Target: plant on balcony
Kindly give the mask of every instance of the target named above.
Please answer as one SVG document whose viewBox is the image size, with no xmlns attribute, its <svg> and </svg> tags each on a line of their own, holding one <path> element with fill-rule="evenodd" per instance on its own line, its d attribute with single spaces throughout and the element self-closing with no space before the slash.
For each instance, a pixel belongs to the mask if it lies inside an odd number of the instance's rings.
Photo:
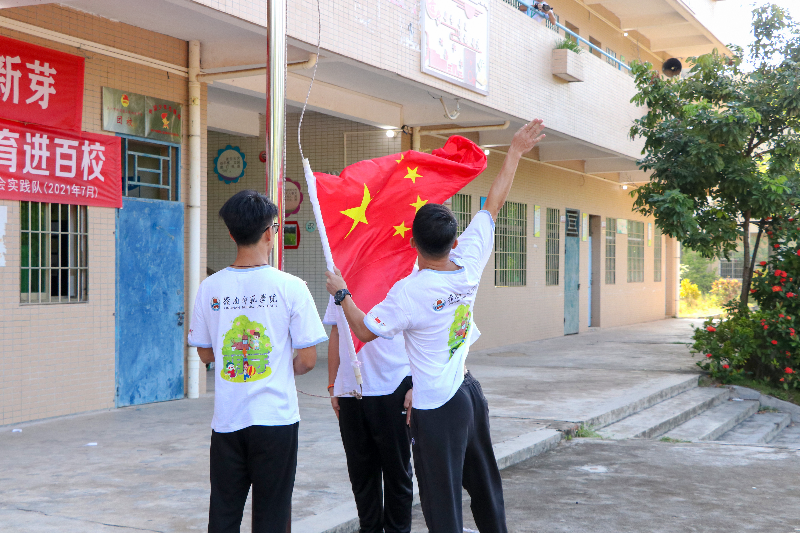
<svg viewBox="0 0 800 533">
<path fill-rule="evenodd" d="M 797 162 L 800 157 L 800 28 L 785 10 L 773 4 L 754 9 L 753 29 L 755 38 L 746 65 L 743 49 L 732 46 L 732 57 L 715 52 L 689 59 L 693 66 L 685 78 L 662 79 L 649 64 L 634 63 L 633 68 L 638 91 L 632 102 L 648 108 L 646 114 L 634 122 L 630 135 L 644 137 L 644 158 L 639 161 L 640 169 L 652 171 L 651 181 L 632 192 L 638 213 L 654 216 L 663 232 L 678 239 L 687 248 L 698 252 L 705 257 L 728 257 L 742 244 L 744 256 L 743 281 L 739 301 L 740 310 L 746 311 L 751 288 L 753 262 L 771 217 L 788 213 L 792 198 L 800 194 L 800 179 Z M 758 226 L 758 234 L 752 247 L 750 240 L 751 223 Z"/>
<path fill-rule="evenodd" d="M 583 48 L 575 41 L 569 38 L 565 38 L 559 42 L 555 47 L 556 50 L 563 49 L 569 50 L 577 54 L 581 54 L 583 52 Z"/>
</svg>

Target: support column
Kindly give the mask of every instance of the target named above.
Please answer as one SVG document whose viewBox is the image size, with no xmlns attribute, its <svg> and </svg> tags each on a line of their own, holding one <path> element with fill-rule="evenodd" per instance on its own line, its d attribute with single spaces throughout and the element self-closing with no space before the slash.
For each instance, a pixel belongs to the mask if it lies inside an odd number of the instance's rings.
<svg viewBox="0 0 800 533">
<path fill-rule="evenodd" d="M 679 242 L 675 238 L 665 237 L 666 264 L 665 287 L 665 316 L 670 317 L 678 318 L 680 310 L 680 285 L 681 247 Z"/>
<path fill-rule="evenodd" d="M 189 240 L 188 253 L 188 297 L 189 307 L 186 312 L 190 324 L 194 308 L 195 299 L 200 282 L 201 187 L 201 164 L 202 160 L 201 145 L 201 98 L 200 83 L 197 77 L 200 71 L 200 43 L 196 39 L 189 43 L 189 157 L 189 180 L 188 227 Z M 199 398 L 199 391 L 200 361 L 196 347 L 189 347 L 188 352 L 187 387 L 187 396 L 191 399 Z"/>
<path fill-rule="evenodd" d="M 415 151 L 421 151 L 421 127 L 417 126 L 418 127 L 412 127 L 412 145 L 411 149 Z"/>
<path fill-rule="evenodd" d="M 283 270 L 284 175 L 285 143 L 285 110 L 287 49 L 286 38 L 286 0 L 268 0 L 267 6 L 268 34 L 267 69 L 266 149 L 267 157 L 267 194 L 278 208 L 278 216 L 279 230 L 272 253 L 271 263 L 274 267 Z"/>
</svg>

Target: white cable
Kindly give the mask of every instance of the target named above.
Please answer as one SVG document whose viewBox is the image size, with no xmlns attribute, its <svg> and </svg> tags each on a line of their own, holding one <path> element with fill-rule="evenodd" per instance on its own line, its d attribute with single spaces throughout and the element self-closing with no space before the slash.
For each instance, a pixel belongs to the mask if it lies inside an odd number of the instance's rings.
<svg viewBox="0 0 800 533">
<path fill-rule="evenodd" d="M 314 67 L 311 80 L 308 91 L 301 113 L 298 126 L 298 143 L 301 156 L 301 160 L 305 160 L 303 153 L 301 139 L 301 131 L 304 114 L 306 110 L 311 91 L 314 83 L 319 63 L 321 44 L 321 15 L 320 0 L 317 0 L 318 16 L 318 32 L 317 57 Z"/>
</svg>

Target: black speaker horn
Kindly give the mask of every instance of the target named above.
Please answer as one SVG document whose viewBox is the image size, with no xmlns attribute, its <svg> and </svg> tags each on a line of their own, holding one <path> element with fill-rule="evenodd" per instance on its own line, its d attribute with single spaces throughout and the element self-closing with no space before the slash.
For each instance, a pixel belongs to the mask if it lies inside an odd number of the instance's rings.
<svg viewBox="0 0 800 533">
<path fill-rule="evenodd" d="M 676 58 L 670 58 L 663 63 L 662 70 L 663 74 L 668 78 L 672 78 L 679 75 L 682 70 L 682 64 L 680 60 Z"/>
</svg>

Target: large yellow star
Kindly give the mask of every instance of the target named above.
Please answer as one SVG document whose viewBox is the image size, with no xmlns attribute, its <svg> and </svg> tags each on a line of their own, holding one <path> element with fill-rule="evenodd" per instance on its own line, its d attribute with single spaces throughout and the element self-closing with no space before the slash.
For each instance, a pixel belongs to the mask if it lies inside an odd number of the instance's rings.
<svg viewBox="0 0 800 533">
<path fill-rule="evenodd" d="M 405 232 L 409 231 L 412 228 L 405 227 L 404 222 L 403 220 L 400 225 L 392 227 L 396 230 L 393 236 L 400 235 L 403 239 L 405 235 Z"/>
<path fill-rule="evenodd" d="M 417 173 L 418 167 L 413 168 L 407 167 L 408 174 L 403 178 L 410 179 L 411 179 L 414 184 L 417 177 L 423 177 L 423 176 Z"/>
<path fill-rule="evenodd" d="M 368 224 L 365 214 L 366 209 L 371 200 L 371 196 L 366 184 L 364 186 L 364 195 L 360 206 L 341 211 L 341 213 L 354 220 L 351 228 L 345 238 L 353 231 L 359 222 L 362 222 Z"/>
<path fill-rule="evenodd" d="M 418 194 L 417 201 L 408 205 L 415 207 L 415 213 L 418 212 L 421 207 L 428 203 L 428 200 L 422 200 Z"/>
<path fill-rule="evenodd" d="M 400 159 L 396 160 L 397 163 L 400 163 L 404 158 L 404 154 L 399 154 L 401 155 Z"/>
</svg>

